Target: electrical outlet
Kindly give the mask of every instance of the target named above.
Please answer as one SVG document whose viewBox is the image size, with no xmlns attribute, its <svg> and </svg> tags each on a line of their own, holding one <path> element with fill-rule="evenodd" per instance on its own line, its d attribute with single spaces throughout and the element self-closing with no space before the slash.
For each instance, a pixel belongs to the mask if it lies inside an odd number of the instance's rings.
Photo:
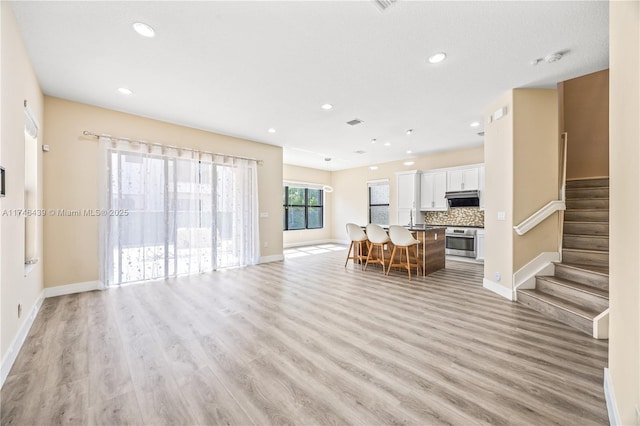
<svg viewBox="0 0 640 426">
<path fill-rule="evenodd" d="M 495 272 L 494 275 L 494 279 L 497 283 L 498 282 L 501 280 L 501 276 L 500 272 Z"/>
<path fill-rule="evenodd" d="M 19 319 L 20 318 L 22 313 L 22 307 L 21 303 L 18 303 L 17 310 L 17 314 Z"/>
<path fill-rule="evenodd" d="M 263 248 L 268 248 L 269 246 L 269 244 L 266 240 L 263 245 L 265 247 Z"/>
</svg>

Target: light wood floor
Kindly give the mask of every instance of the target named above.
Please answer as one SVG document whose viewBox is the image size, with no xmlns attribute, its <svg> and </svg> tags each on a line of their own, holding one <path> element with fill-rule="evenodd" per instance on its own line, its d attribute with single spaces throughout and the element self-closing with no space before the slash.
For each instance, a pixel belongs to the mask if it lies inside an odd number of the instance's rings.
<svg viewBox="0 0 640 426">
<path fill-rule="evenodd" d="M 608 423 L 603 394 L 603 369 L 607 362 L 607 344 L 542 317 L 536 312 L 510 302 L 481 287 L 482 266 L 449 261 L 446 270 L 410 282 L 399 271 L 386 277 L 374 266 L 364 272 L 350 264 L 344 269 L 345 250 L 239 269 L 82 294 L 46 299 L 1 393 L 1 425 L 62 424 L 299 424 L 356 424 L 365 425 L 394 424 L 603 425 Z"/>
</svg>

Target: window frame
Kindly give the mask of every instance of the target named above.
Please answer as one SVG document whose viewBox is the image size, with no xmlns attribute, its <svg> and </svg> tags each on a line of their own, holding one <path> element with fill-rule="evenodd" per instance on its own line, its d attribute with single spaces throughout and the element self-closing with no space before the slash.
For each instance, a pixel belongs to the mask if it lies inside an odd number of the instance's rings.
<svg viewBox="0 0 640 426">
<path fill-rule="evenodd" d="M 283 211 L 283 231 L 297 231 L 319 229 L 324 229 L 324 190 L 321 188 L 312 188 L 285 184 L 283 187 L 284 194 Z M 290 229 L 289 220 L 289 207 L 304 208 L 304 228 L 298 228 Z M 300 189 L 304 190 L 304 204 L 290 204 L 289 199 L 289 189 Z M 320 208 L 320 213 L 319 217 L 320 221 L 320 226 L 309 227 L 309 208 Z M 319 205 L 309 205 L 309 190 L 319 191 Z"/>
<path fill-rule="evenodd" d="M 367 182 L 367 188 L 368 196 L 367 194 L 368 210 L 368 223 L 372 223 L 371 218 L 372 220 L 372 207 L 387 207 L 387 216 L 389 219 L 390 209 L 390 196 L 387 203 L 383 204 L 371 204 L 371 190 L 373 186 L 379 186 L 386 185 L 390 189 L 390 183 L 388 179 L 383 179 L 381 180 L 371 181 Z M 388 224 L 380 224 L 383 225 L 389 225 Z"/>
</svg>

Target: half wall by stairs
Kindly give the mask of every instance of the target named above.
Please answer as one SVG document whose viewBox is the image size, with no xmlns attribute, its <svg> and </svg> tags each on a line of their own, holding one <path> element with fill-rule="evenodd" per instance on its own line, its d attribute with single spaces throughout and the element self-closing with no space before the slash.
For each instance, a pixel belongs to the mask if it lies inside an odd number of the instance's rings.
<svg viewBox="0 0 640 426">
<path fill-rule="evenodd" d="M 518 289 L 517 294 L 518 301 L 548 316 L 591 335 L 596 338 L 608 338 L 608 313 L 609 299 L 608 295 L 609 237 L 609 178 L 595 179 L 567 180 L 566 197 L 567 209 L 564 216 L 562 262 L 556 263 L 553 275 L 536 276 L 536 285 L 534 289 Z"/>
</svg>

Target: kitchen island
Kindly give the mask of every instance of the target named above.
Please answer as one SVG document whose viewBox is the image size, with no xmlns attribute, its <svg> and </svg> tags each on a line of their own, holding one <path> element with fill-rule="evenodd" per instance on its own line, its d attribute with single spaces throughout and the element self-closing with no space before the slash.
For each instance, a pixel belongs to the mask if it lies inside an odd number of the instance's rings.
<svg viewBox="0 0 640 426">
<path fill-rule="evenodd" d="M 424 277 L 438 270 L 445 268 L 445 231 L 446 227 L 423 225 L 415 225 L 412 227 L 407 227 L 420 242 L 418 249 L 418 255 L 422 260 L 422 268 Z"/>
<path fill-rule="evenodd" d="M 445 226 L 419 225 L 405 226 L 420 242 L 418 246 L 418 256 L 421 260 L 423 275 L 426 276 L 438 270 L 445 268 Z M 386 261 L 389 262 L 388 258 L 393 250 L 393 245 L 390 241 Z M 396 260 L 399 260 L 400 250 L 395 255 Z M 375 249 L 371 256 L 376 256 Z M 382 227 L 388 229 L 387 225 Z M 411 251 L 413 256 L 413 247 Z"/>
</svg>

